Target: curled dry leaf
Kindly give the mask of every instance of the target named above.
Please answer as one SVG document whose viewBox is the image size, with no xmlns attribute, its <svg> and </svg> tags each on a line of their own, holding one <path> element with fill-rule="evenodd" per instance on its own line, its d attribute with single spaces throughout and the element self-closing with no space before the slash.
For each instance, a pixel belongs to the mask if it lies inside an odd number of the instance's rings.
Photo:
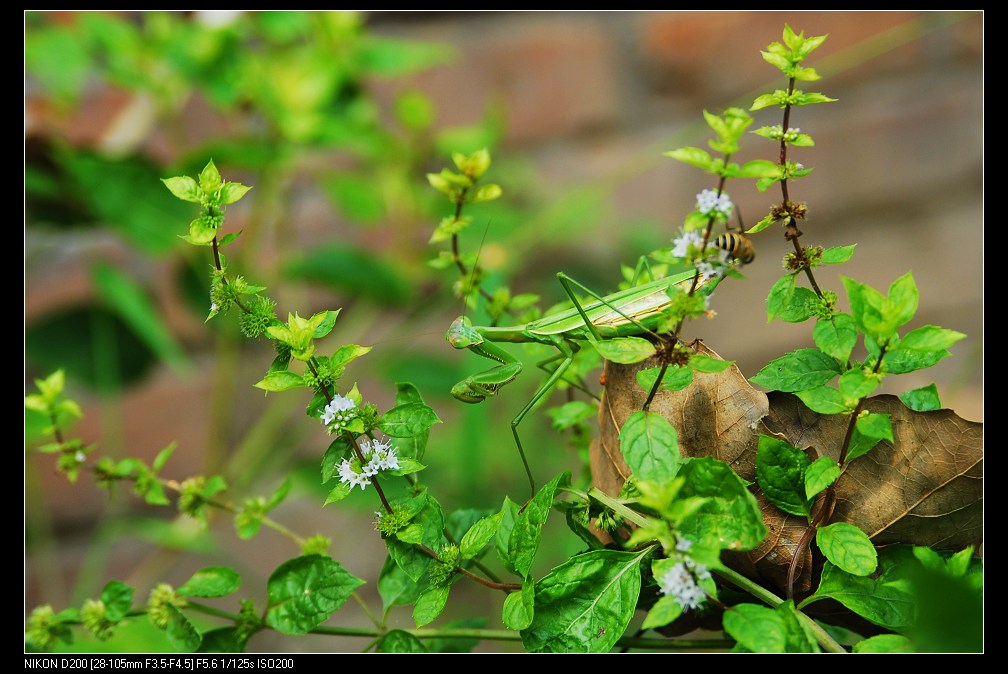
<svg viewBox="0 0 1008 674">
<path fill-rule="evenodd" d="M 982 423 L 966 421 L 948 409 L 919 413 L 908 408 L 895 396 L 881 395 L 866 399 L 865 410 L 890 416 L 895 442 L 883 441 L 867 454 L 850 463 L 836 485 L 837 500 L 830 522 L 846 521 L 863 529 L 876 545 L 903 543 L 953 550 L 982 544 Z M 743 479 L 752 482 L 769 534 L 757 549 L 733 554 L 724 560 L 746 576 L 766 583 L 784 596 L 789 566 L 806 528 L 805 519 L 784 513 L 764 499 L 756 484 L 756 456 L 760 434 L 778 437 L 807 452 L 811 461 L 823 455 L 838 459 L 850 417 L 846 415 L 822 415 L 809 410 L 795 395 L 777 392 L 764 393 L 752 387 L 735 365 L 717 374 L 696 374 L 692 385 L 681 391 L 660 390 L 649 409 L 667 418 L 678 431 L 680 453 L 685 457 L 712 456 L 730 465 Z M 636 371 L 657 365 L 653 360 L 631 365 L 604 363 L 605 390 L 599 412 L 599 433 L 590 450 L 594 486 L 616 496 L 630 472 L 620 452 L 619 431 L 628 416 L 643 407 L 647 394 L 636 381 Z M 799 564 L 795 587 L 796 597 L 810 591 L 821 560 L 815 562 L 807 545 Z M 720 357 L 701 343 L 696 351 L 714 357 Z"/>
</svg>

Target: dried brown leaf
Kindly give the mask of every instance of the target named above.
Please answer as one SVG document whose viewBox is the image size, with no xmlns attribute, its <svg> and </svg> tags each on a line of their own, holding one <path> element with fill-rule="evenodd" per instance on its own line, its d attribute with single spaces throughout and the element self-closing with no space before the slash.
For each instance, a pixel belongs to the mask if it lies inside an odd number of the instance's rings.
<svg viewBox="0 0 1008 674">
<path fill-rule="evenodd" d="M 836 485 L 837 500 L 830 522 L 846 521 L 862 528 L 877 545 L 904 543 L 954 550 L 982 544 L 982 423 L 966 421 L 950 410 L 916 412 L 906 407 L 896 396 L 880 395 L 865 400 L 865 410 L 890 416 L 895 442 L 882 442 L 870 452 L 850 463 Z M 811 460 L 823 455 L 838 459 L 850 418 L 846 415 L 822 415 L 807 409 L 795 395 L 776 392 L 766 394 L 753 388 L 735 366 L 717 374 L 696 374 L 693 384 L 680 392 L 659 391 L 649 409 L 666 417 L 678 431 L 681 454 L 686 457 L 712 456 L 727 463 L 743 478 L 752 484 L 770 534 L 757 549 L 735 554 L 730 563 L 751 578 L 763 580 L 783 593 L 789 566 L 808 525 L 803 518 L 784 513 L 765 500 L 755 484 L 758 441 L 760 434 L 776 436 L 807 452 Z M 647 394 L 636 381 L 636 371 L 657 365 L 654 360 L 630 365 L 604 363 L 606 387 L 599 412 L 599 435 L 591 448 L 593 485 L 615 496 L 630 473 L 620 452 L 619 431 L 628 416 L 643 407 Z M 804 546 L 797 573 L 796 595 L 810 591 L 814 573 L 813 558 L 808 546 Z M 698 353 L 718 357 L 711 349 L 700 343 Z"/>
</svg>

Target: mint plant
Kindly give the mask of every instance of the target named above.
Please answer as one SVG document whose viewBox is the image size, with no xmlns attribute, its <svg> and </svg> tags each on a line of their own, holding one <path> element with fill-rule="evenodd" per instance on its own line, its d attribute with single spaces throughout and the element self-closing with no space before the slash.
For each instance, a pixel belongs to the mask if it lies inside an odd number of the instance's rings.
<svg viewBox="0 0 1008 674">
<path fill-rule="evenodd" d="M 946 357 L 961 333 L 931 325 L 908 329 L 920 301 L 911 273 L 897 278 L 886 294 L 844 276 L 847 312 L 837 292 L 819 287 L 814 270 L 852 259 L 854 245 L 825 249 L 801 243 L 810 208 L 790 197 L 795 182 L 812 172 L 790 156 L 794 148 L 814 148 L 813 136 L 789 125 L 801 106 L 835 101 L 795 86 L 819 78 L 804 62 L 824 40 L 784 28 L 782 42 L 773 42 L 762 55 L 787 78 L 787 88 L 759 96 L 750 108 L 703 114 L 714 135 L 707 150 L 688 146 L 667 154 L 712 175 L 714 186 L 701 192 L 672 243 L 625 266 L 623 284 L 613 292 L 596 292 L 557 269 L 568 302 L 542 310 L 534 294 L 515 294 L 484 276 L 476 252 L 463 252 L 461 235 L 475 220 L 470 210 L 503 195 L 503 188 L 485 180 L 492 166 L 489 150 L 452 155 L 454 168 L 427 175 L 428 183 L 449 202 L 430 244 L 442 247 L 431 266 L 456 273 L 452 288 L 465 311 L 447 330 L 447 342 L 499 363 L 456 384 L 451 394 L 463 403 L 493 405 L 501 388 L 523 375 L 523 360 L 499 345 L 554 349 L 539 365 L 545 379 L 504 430 L 487 428 L 516 444 L 531 490 L 488 510 L 454 506 L 423 481 L 438 461 L 425 456 L 432 428 L 443 421 L 411 381 L 397 383 L 392 406 L 383 410 L 345 376 L 349 363 L 370 358 L 379 346 L 327 343 L 343 309 L 306 312 L 280 306 L 263 285 L 236 270 L 225 253 L 242 232 L 227 230 L 227 210 L 252 188 L 224 179 L 211 159 L 196 177 L 181 175 L 162 179 L 171 195 L 200 209 L 181 237 L 204 254 L 209 265 L 207 321 L 235 320 L 247 339 L 269 341 L 275 355 L 254 385 L 268 396 L 300 396 L 310 424 L 321 424 L 330 441 L 316 453 L 327 506 L 337 505 L 356 490 L 374 498 L 374 527 L 389 556 L 369 578 L 358 578 L 328 554 L 328 538 L 297 531 L 269 515 L 289 495 L 289 481 L 267 496 L 235 496 L 222 474 L 168 477 L 173 445 L 148 464 L 136 458 L 113 459 L 69 436 L 69 422 L 80 415 L 61 370 L 39 379 L 24 404 L 47 419 L 51 442 L 41 446 L 71 483 L 88 471 L 104 489 L 125 483 L 150 505 L 170 506 L 205 526 L 210 509 L 231 514 L 241 545 L 270 529 L 294 542 L 300 554 L 277 566 L 264 588 L 243 588 L 238 570 L 220 565 L 198 569 L 178 588 L 160 582 L 138 603 L 137 589 L 115 579 L 78 608 L 35 607 L 26 620 L 25 649 L 46 650 L 71 642 L 79 629 L 105 641 L 126 621 L 144 618 L 163 631 L 173 648 L 185 652 L 255 650 L 256 633 L 361 635 L 324 624 L 367 582 L 376 584 L 384 606 L 365 610 L 372 622 L 370 651 L 464 650 L 480 639 L 514 641 L 530 652 L 607 652 L 631 649 L 711 649 L 751 652 L 974 651 L 982 644 L 982 564 L 977 554 L 982 429 L 941 408 L 934 386 L 900 396 L 873 396 L 883 378 L 925 368 Z M 720 283 L 743 283 L 745 266 L 756 258 L 755 236 L 778 226 L 791 250 L 767 298 L 768 320 L 813 322 L 811 346 L 775 358 L 749 380 L 700 340 L 686 340 L 683 328 L 715 317 Z M 597 415 L 600 431 L 591 445 L 591 480 L 578 479 L 570 469 L 537 481 L 535 457 L 518 426 L 561 388 L 568 400 L 549 410 L 556 428 L 584 436 L 587 420 Z M 458 583 L 471 583 L 500 596 L 500 630 L 437 625 Z M 733 225 L 734 205 L 727 191 L 750 179 L 761 193 L 778 188 L 782 199 L 748 231 Z M 751 132 L 777 143 L 777 159 L 732 163 L 757 111 L 782 109 L 782 123 Z M 545 524 L 561 515 L 581 550 L 540 574 Z M 407 607 L 416 629 L 389 629 L 389 614 Z M 961 630 L 938 629 L 944 609 L 963 617 Z M 233 598 L 231 611 L 208 606 L 207 599 Z M 600 363 L 602 393 L 590 382 Z M 702 638 L 680 638 L 698 628 L 708 630 Z M 196 615 L 221 623 L 206 630 Z"/>
</svg>

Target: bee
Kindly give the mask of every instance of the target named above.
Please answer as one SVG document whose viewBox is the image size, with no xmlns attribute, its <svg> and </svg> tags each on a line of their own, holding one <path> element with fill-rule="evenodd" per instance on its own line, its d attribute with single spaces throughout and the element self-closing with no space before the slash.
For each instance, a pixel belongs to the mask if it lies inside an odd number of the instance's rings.
<svg viewBox="0 0 1008 674">
<path fill-rule="evenodd" d="M 734 258 L 744 264 L 748 264 L 754 260 L 755 256 L 754 246 L 749 238 L 742 234 L 734 232 L 727 232 L 718 236 L 713 242 L 713 246 L 726 251 Z"/>
</svg>

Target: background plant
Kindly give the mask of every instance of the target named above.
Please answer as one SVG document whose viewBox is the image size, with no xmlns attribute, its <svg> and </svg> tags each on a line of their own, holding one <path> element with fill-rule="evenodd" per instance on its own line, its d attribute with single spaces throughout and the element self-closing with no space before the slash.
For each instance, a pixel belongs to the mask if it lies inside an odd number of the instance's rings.
<svg viewBox="0 0 1008 674">
<path fill-rule="evenodd" d="M 205 310 L 206 306 L 205 302 L 207 301 L 204 299 L 202 300 L 203 304 L 203 310 Z M 259 186 L 258 183 L 256 188 L 258 191 L 259 187 Z M 255 194 L 255 192 L 251 193 L 254 194 Z M 205 294 L 204 297 L 205 299 Z"/>
</svg>

